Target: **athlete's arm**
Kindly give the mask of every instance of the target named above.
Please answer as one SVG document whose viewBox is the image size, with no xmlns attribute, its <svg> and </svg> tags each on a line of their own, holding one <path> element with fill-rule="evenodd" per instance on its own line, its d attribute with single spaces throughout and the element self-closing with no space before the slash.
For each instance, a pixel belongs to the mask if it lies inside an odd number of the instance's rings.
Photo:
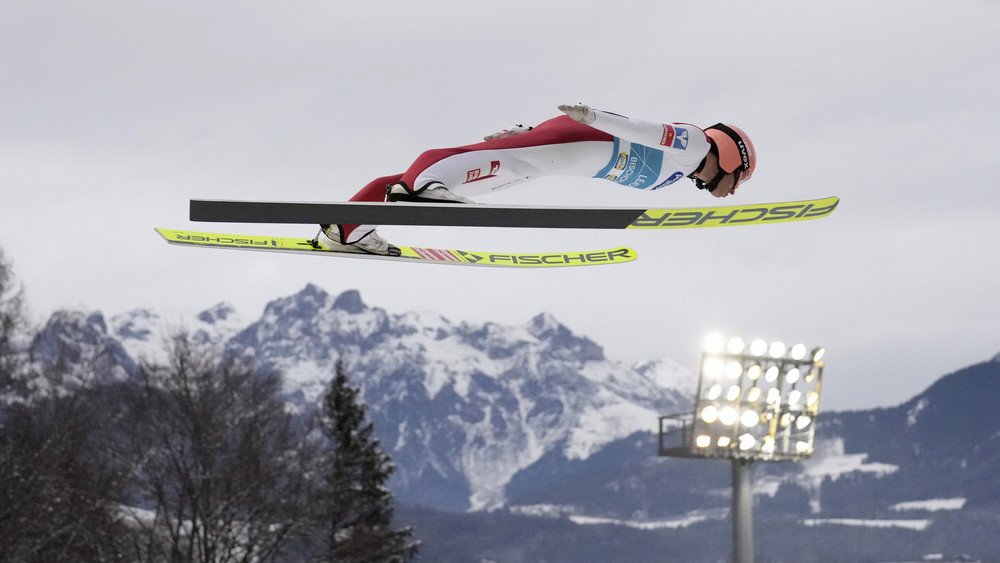
<svg viewBox="0 0 1000 563">
<path fill-rule="evenodd" d="M 559 106 L 559 109 L 575 120 L 622 139 L 671 153 L 672 157 L 678 161 L 690 160 L 699 163 L 709 149 L 709 144 L 706 136 L 702 130 L 694 125 L 674 123 L 658 123 L 636 118 L 632 118 L 600 110 L 596 110 L 583 105 Z"/>
</svg>

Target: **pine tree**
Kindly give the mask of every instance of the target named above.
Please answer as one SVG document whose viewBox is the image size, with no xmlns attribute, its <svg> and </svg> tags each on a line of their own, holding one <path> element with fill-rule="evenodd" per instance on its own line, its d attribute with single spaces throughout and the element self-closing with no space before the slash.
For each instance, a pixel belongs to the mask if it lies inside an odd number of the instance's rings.
<svg viewBox="0 0 1000 563">
<path fill-rule="evenodd" d="M 388 454 L 382 451 L 379 440 L 373 437 L 373 423 L 366 423 L 366 405 L 358 399 L 359 389 L 351 387 L 342 365 L 338 363 L 331 387 L 324 399 L 321 423 L 323 431 L 333 444 L 326 466 L 327 497 L 322 518 L 327 526 L 326 549 L 323 559 L 328 561 L 351 562 L 393 563 L 406 561 L 415 555 L 420 544 L 412 538 L 413 528 L 392 529 L 391 524 L 393 513 L 393 496 L 385 485 L 395 468 Z"/>
<path fill-rule="evenodd" d="M 12 269 L 5 257 L 2 249 L 0 249 L 0 393 L 6 394 L 16 390 L 23 393 L 23 389 L 15 389 L 15 384 L 20 383 L 23 388 L 23 382 L 17 382 L 15 376 L 23 362 L 23 356 L 17 345 L 18 332 L 25 328 L 27 322 L 25 314 L 23 292 L 16 280 Z"/>
</svg>

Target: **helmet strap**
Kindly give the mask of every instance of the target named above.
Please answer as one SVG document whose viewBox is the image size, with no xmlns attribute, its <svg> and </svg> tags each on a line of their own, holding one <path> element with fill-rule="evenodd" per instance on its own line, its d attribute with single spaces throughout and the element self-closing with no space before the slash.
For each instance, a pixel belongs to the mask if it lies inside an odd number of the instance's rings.
<svg viewBox="0 0 1000 563">
<path fill-rule="evenodd" d="M 688 178 L 695 179 L 700 173 L 703 169 L 706 163 L 706 159 L 703 159 L 700 163 L 698 167 L 688 175 Z"/>
<path fill-rule="evenodd" d="M 715 189 L 727 173 L 718 165 L 716 175 L 707 182 L 699 178 L 698 176 L 704 168 L 707 158 L 699 164 L 699 167 L 688 176 L 694 181 L 697 188 L 711 192 Z M 719 154 L 718 149 L 714 141 L 710 138 L 708 138 L 710 145 L 710 153 L 714 153 L 718 159 Z"/>
<path fill-rule="evenodd" d="M 719 167 L 717 174 L 710 180 L 708 182 L 704 182 L 697 179 L 695 181 L 696 185 L 699 189 L 703 189 L 713 193 L 723 178 L 729 173 L 720 168 Z"/>
</svg>

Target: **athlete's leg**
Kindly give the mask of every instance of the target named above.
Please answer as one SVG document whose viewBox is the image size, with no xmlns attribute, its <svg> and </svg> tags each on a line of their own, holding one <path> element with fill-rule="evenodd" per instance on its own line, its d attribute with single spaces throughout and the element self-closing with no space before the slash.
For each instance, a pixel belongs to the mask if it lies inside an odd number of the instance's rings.
<svg viewBox="0 0 1000 563">
<path fill-rule="evenodd" d="M 608 156 L 607 148 L 602 145 L 613 140 L 611 135 L 577 122 L 564 115 L 544 122 L 525 133 L 460 147 L 429 150 L 421 154 L 404 174 L 382 177 L 374 180 L 352 197 L 351 201 L 384 201 L 387 186 L 400 183 L 408 192 L 417 193 L 436 186 L 451 190 L 459 189 L 472 195 L 494 191 L 530 178 L 555 173 L 575 173 L 578 165 L 582 171 L 599 170 Z M 375 227 L 368 225 L 339 225 L 340 240 L 352 244 L 374 232 Z"/>
<path fill-rule="evenodd" d="M 441 186 L 461 196 L 477 195 L 502 189 L 534 177 L 556 174 L 593 174 L 605 165 L 610 155 L 604 143 L 609 143 L 614 139 L 611 135 L 579 123 L 566 116 L 561 116 L 542 123 L 529 131 L 516 135 L 460 147 L 430 150 L 420 155 L 403 176 L 400 183 L 413 193 L 419 193 L 431 186 Z"/>
<path fill-rule="evenodd" d="M 366 202 L 385 202 L 386 192 L 388 187 L 398 182 L 403 175 L 399 174 L 376 178 L 351 197 L 349 201 Z M 375 227 L 370 225 L 335 225 L 339 233 L 339 240 L 348 243 L 354 243 L 374 231 Z M 325 232 L 330 226 L 320 225 Z"/>
<path fill-rule="evenodd" d="M 378 178 L 368 184 L 351 197 L 349 201 L 366 202 L 372 202 L 385 201 L 386 189 L 389 186 L 398 182 L 403 174 L 396 174 Z"/>
</svg>

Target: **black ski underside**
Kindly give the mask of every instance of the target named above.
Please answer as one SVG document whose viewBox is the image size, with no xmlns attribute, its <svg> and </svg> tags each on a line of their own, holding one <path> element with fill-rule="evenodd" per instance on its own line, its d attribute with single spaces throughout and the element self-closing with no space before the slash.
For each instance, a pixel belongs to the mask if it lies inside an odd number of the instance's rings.
<svg viewBox="0 0 1000 563">
<path fill-rule="evenodd" d="M 356 202 L 326 203 L 264 202 L 212 200 L 190 200 L 190 220 L 201 222 L 316 224 L 362 224 L 550 228 L 607 229 L 625 229 L 645 213 L 646 209 L 586 208 L 545 208 L 514 206 L 411 203 L 360 203 Z"/>
</svg>

